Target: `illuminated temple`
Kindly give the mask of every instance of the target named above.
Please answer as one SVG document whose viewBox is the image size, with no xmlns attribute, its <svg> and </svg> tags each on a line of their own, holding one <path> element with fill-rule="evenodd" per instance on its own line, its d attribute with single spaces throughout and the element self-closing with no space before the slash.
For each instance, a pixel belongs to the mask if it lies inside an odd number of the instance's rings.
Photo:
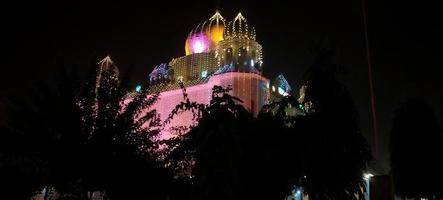
<svg viewBox="0 0 443 200">
<path fill-rule="evenodd" d="M 160 93 L 160 100 L 152 107 L 158 111 L 162 121 L 166 119 L 177 104 L 184 100 L 182 91 L 180 87 L 180 82 L 184 85 L 190 100 L 199 103 L 209 104 L 211 99 L 213 86 L 232 86 L 231 94 L 241 99 L 245 108 L 255 115 L 257 115 L 262 106 L 268 103 L 272 92 L 282 95 L 286 94 L 290 88 L 286 82 L 287 87 L 278 87 L 277 91 L 274 86 L 270 87 L 270 81 L 262 75 L 262 47 L 256 40 L 255 28 L 249 24 L 244 16 L 240 12 L 232 21 L 228 21 L 217 11 L 214 15 L 191 30 L 185 42 L 185 56 L 174 58 L 168 63 L 157 65 L 149 75 L 149 94 Z M 170 124 L 166 125 L 163 137 L 169 137 L 173 127 L 183 126 L 187 127 L 194 123 L 192 113 L 183 112 L 174 118 Z"/>
</svg>

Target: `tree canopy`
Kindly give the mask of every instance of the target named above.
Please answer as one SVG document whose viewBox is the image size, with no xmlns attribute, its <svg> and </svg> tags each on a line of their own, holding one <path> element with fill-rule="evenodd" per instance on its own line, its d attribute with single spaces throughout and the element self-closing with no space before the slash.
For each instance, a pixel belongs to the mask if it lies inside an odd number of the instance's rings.
<svg viewBox="0 0 443 200">
<path fill-rule="evenodd" d="M 303 188 L 305 194 L 308 194 L 310 199 L 355 199 L 363 197 L 365 185 L 363 175 L 371 158 L 369 147 L 359 128 L 358 115 L 347 89 L 335 78 L 334 65 L 331 61 L 332 51 L 320 51 L 314 63 L 306 75 L 303 98 L 288 96 L 266 106 L 259 116 L 255 117 L 241 106 L 241 100 L 231 96 L 228 88 L 214 87 L 211 104 L 199 110 L 201 116 L 197 126 L 178 138 L 175 137 L 169 158 L 173 164 L 187 164 L 187 172 L 194 184 L 193 196 L 197 199 L 233 199 L 252 198 L 281 199 L 290 194 L 294 187 Z"/>
<path fill-rule="evenodd" d="M 36 191 L 57 191 L 58 199 L 91 199 L 94 193 L 99 192 L 106 199 L 282 199 L 293 193 L 294 189 L 300 190 L 311 199 L 353 199 L 362 198 L 364 191 L 363 173 L 367 171 L 367 165 L 371 157 L 369 147 L 360 130 L 357 111 L 347 90 L 336 77 L 336 65 L 332 60 L 332 51 L 320 49 L 304 80 L 300 97 L 284 96 L 264 107 L 257 117 L 243 107 L 241 99 L 231 96 L 231 87 L 214 86 L 211 100 L 208 105 L 192 102 L 187 95 L 186 88 L 182 87 L 185 100 L 176 106 L 165 122 L 161 122 L 156 111 L 149 108 L 158 101 L 159 94 L 148 94 L 148 89 L 128 94 L 125 78 L 121 78 L 117 68 L 112 62 L 92 62 L 91 71 L 86 81 L 82 82 L 73 73 L 63 72 L 59 75 L 59 83 L 48 87 L 44 84 L 36 85 L 34 92 L 30 92 L 29 102 L 15 102 L 13 122 L 9 127 L 2 129 L 2 137 L 11 144 L 2 147 L 0 154 L 9 163 L 0 166 L 10 171 L 16 167 L 15 174 L 2 174 L 14 189 L 22 181 L 27 181 L 20 191 L 9 190 L 27 197 Z M 188 129 L 177 126 L 178 137 L 165 141 L 158 140 L 163 126 L 182 111 L 191 111 L 198 123 Z"/>
<path fill-rule="evenodd" d="M 58 199 L 91 199 L 94 192 L 99 192 L 107 198 L 120 199 L 166 198 L 166 190 L 172 179 L 171 171 L 165 168 L 163 163 L 159 161 L 156 151 L 160 124 L 156 111 L 144 112 L 158 100 L 158 94 L 148 95 L 146 91 L 134 94 L 132 98 L 128 98 L 125 83 L 122 83 L 114 66 L 102 66 L 93 60 L 88 80 L 81 83 L 75 73 L 63 71 L 59 74 L 57 84 L 39 84 L 34 87 L 34 91 L 29 92 L 29 102 L 18 101 L 13 103 L 13 122 L 5 129 L 12 134 L 2 136 L 9 137 L 4 141 L 15 142 L 5 147 L 10 151 L 3 153 L 10 161 L 6 167 L 10 165 L 17 165 L 21 171 L 17 175 L 24 173 L 26 180 L 20 179 L 16 181 L 28 183 L 27 191 L 22 193 L 16 193 L 12 190 L 5 193 L 11 195 L 11 199 L 17 198 L 22 199 L 19 195 L 23 194 L 29 198 L 37 191 L 56 191 Z M 18 145 L 14 147 L 9 146 L 14 144 Z"/>
<path fill-rule="evenodd" d="M 442 173 L 443 165 L 441 161 L 441 155 L 443 155 L 443 149 L 442 130 L 439 125 L 431 107 L 422 100 L 412 98 L 405 101 L 400 107 L 395 110 L 390 136 L 391 166 L 391 175 L 392 173 L 396 193 L 403 198 L 421 198 L 436 199 L 443 198 L 442 184 L 443 172 Z"/>
</svg>

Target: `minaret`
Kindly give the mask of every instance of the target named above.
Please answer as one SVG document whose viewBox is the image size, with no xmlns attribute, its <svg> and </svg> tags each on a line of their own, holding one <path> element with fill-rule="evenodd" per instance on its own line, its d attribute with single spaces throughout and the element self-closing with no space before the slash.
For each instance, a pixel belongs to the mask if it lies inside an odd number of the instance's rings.
<svg viewBox="0 0 443 200">
<path fill-rule="evenodd" d="M 239 12 L 236 17 L 231 21 L 230 21 L 225 29 L 224 34 L 224 40 L 220 41 L 216 49 L 216 57 L 218 61 L 219 66 L 224 67 L 229 66 L 231 69 L 231 71 L 246 72 L 255 73 L 261 73 L 262 57 L 262 48 L 260 44 L 255 41 L 256 37 L 255 28 L 249 25 L 245 17 Z"/>
<path fill-rule="evenodd" d="M 119 72 L 118 67 L 116 66 L 110 57 L 110 55 L 108 55 L 100 61 L 98 63 L 99 70 L 100 74 L 104 71 L 108 70 L 112 70 L 118 78 Z"/>
<path fill-rule="evenodd" d="M 115 79 L 118 80 L 119 75 L 119 71 L 117 66 L 114 63 L 110 57 L 110 55 L 108 55 L 96 64 L 98 64 L 98 70 L 96 82 L 96 92 L 98 88 L 99 88 L 103 73 L 108 72 L 110 72 L 110 74 L 114 80 Z"/>
</svg>

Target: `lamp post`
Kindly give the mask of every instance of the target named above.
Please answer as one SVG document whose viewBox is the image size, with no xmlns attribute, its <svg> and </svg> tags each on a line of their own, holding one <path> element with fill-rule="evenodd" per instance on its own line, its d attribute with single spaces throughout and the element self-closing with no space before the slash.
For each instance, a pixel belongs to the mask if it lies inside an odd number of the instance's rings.
<svg viewBox="0 0 443 200">
<path fill-rule="evenodd" d="M 370 173 L 364 173 L 363 176 L 365 183 L 365 187 L 366 191 L 365 196 L 365 200 L 370 200 L 370 180 L 374 175 Z"/>
</svg>

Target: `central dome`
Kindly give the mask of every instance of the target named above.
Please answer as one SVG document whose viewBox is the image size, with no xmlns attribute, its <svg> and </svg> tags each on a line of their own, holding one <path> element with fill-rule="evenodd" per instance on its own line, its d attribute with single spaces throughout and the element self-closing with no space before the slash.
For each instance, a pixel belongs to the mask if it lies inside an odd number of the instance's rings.
<svg viewBox="0 0 443 200">
<path fill-rule="evenodd" d="M 189 54 L 208 52 L 214 49 L 216 45 L 217 45 L 219 41 L 223 40 L 223 36 L 225 25 L 225 20 L 217 10 L 216 12 L 210 19 L 203 22 L 198 25 L 190 32 L 186 40 L 185 47 L 185 51 L 186 55 L 191 55 Z"/>
</svg>

